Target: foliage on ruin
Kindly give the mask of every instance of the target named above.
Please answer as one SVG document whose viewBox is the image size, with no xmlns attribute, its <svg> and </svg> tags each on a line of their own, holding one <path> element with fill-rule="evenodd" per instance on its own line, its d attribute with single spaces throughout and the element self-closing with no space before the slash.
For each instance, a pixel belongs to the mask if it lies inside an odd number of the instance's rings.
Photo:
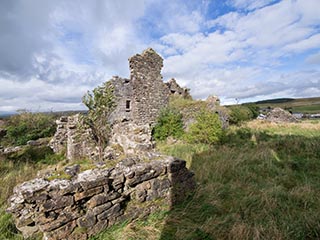
<svg viewBox="0 0 320 240">
<path fill-rule="evenodd" d="M 172 108 L 166 108 L 161 111 L 159 118 L 158 116 L 158 118 L 157 123 L 153 130 L 153 137 L 157 140 L 164 140 L 168 138 L 170 136 L 178 139 L 182 136 L 184 132 L 183 127 L 182 114 L 178 111 Z"/>
<path fill-rule="evenodd" d="M 202 111 L 197 115 L 196 120 L 196 122 L 190 125 L 188 130 L 185 136 L 185 139 L 190 143 L 197 143 L 212 144 L 217 143 L 220 139 L 223 133 L 222 126 L 222 124 L 219 118 L 218 114 L 210 112 L 211 111 Z"/>
<path fill-rule="evenodd" d="M 92 92 L 89 91 L 83 96 L 82 101 L 86 106 L 88 108 L 88 112 L 83 118 L 84 121 L 91 129 L 99 148 L 99 158 L 102 159 L 102 153 L 103 149 L 107 144 L 109 136 L 111 132 L 111 128 L 108 120 L 112 112 L 116 105 L 115 101 L 114 92 L 114 88 L 110 82 L 106 82 L 103 84 L 93 89 Z"/>
</svg>

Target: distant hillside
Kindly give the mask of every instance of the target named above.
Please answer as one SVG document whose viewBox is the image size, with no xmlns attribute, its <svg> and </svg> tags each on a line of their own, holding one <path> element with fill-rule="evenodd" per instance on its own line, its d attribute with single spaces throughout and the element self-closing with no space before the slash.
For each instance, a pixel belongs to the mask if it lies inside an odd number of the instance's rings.
<svg viewBox="0 0 320 240">
<path fill-rule="evenodd" d="M 278 107 L 289 110 L 293 112 L 297 112 L 309 114 L 316 113 L 320 113 L 320 97 L 313 97 L 311 98 L 296 98 L 298 99 L 288 98 L 271 99 L 260 101 L 254 102 L 254 104 L 256 104 L 261 108 L 269 108 L 267 107 L 273 108 Z"/>
<path fill-rule="evenodd" d="M 48 114 L 52 114 L 58 117 L 63 116 L 68 116 L 73 115 L 79 113 L 85 114 L 88 111 L 84 110 L 70 110 L 68 111 L 63 111 L 47 112 L 43 112 L 41 113 Z M 0 111 L 0 118 L 7 118 L 13 115 L 19 114 L 16 112 L 6 112 Z"/>
<path fill-rule="evenodd" d="M 267 104 L 274 103 L 272 104 L 279 103 L 284 103 L 293 101 L 296 99 L 290 98 L 280 98 L 278 99 L 273 99 L 258 101 L 254 103 L 259 104 Z"/>
</svg>

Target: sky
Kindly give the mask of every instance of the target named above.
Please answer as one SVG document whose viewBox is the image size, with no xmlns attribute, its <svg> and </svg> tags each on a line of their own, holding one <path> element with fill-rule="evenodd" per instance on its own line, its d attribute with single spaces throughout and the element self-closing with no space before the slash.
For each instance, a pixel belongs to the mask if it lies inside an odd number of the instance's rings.
<svg viewBox="0 0 320 240">
<path fill-rule="evenodd" d="M 0 112 L 11 112 L 20 109 L 31 111 L 53 111 L 86 109 L 81 102 L 81 97 L 88 91 L 108 80 L 113 76 L 129 77 L 128 58 L 152 46 L 164 59 L 164 67 L 162 73 L 164 81 L 174 77 L 180 85 L 191 89 L 192 96 L 196 99 L 205 99 L 210 95 L 216 95 L 220 97 L 222 104 L 232 104 L 274 98 L 291 97 L 295 98 L 320 96 L 320 0 L 133 0 L 54 0 L 0 0 Z"/>
</svg>

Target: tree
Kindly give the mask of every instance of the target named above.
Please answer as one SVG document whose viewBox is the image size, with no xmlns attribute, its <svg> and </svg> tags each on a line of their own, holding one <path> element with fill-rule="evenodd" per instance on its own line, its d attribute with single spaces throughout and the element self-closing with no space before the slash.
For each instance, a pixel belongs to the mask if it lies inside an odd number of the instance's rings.
<svg viewBox="0 0 320 240">
<path fill-rule="evenodd" d="M 101 86 L 96 87 L 92 92 L 89 91 L 83 96 L 82 101 L 88 109 L 88 113 L 84 118 L 85 123 L 90 127 L 93 133 L 95 139 L 98 145 L 99 151 L 99 159 L 102 160 L 102 156 L 103 150 L 106 147 L 110 133 L 111 133 L 111 129 L 110 125 L 108 121 L 110 115 L 116 106 L 114 98 L 114 87 L 110 82 L 106 82 Z"/>
</svg>

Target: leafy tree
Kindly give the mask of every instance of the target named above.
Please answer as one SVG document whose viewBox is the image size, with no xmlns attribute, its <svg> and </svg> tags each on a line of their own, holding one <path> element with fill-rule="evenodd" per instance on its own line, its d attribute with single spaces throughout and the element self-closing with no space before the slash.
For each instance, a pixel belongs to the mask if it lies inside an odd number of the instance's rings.
<svg viewBox="0 0 320 240">
<path fill-rule="evenodd" d="M 198 114 L 196 118 L 196 122 L 190 125 L 189 130 L 186 135 L 186 140 L 191 143 L 198 143 L 213 144 L 219 141 L 223 133 L 222 126 L 222 124 L 219 118 L 218 114 L 203 110 Z"/>
<path fill-rule="evenodd" d="M 177 111 L 177 110 L 170 108 L 166 108 L 161 111 L 161 112 L 156 125 L 153 130 L 153 137 L 157 140 L 164 140 L 168 137 L 171 136 L 176 138 L 180 138 L 183 134 L 184 132 L 183 127 L 182 114 Z"/>
<path fill-rule="evenodd" d="M 82 101 L 86 106 L 89 110 L 86 116 L 84 116 L 84 120 L 92 130 L 94 137 L 98 144 L 99 150 L 99 159 L 102 160 L 102 156 L 103 150 L 107 143 L 109 135 L 110 135 L 111 129 L 110 125 L 108 121 L 110 115 L 114 109 L 116 105 L 115 106 L 114 93 L 114 88 L 110 82 L 106 82 L 101 86 L 96 87 L 92 92 L 89 91 L 83 96 Z"/>
</svg>

